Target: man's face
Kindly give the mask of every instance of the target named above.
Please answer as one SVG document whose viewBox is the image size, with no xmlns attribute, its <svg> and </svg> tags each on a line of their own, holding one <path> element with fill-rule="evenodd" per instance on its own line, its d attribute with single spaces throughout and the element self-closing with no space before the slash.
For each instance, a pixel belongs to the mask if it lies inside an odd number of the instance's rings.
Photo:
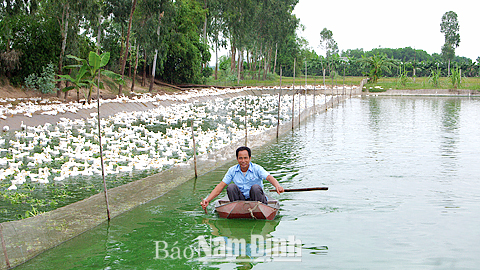
<svg viewBox="0 0 480 270">
<path fill-rule="evenodd" d="M 246 171 L 248 170 L 249 165 L 251 158 L 249 157 L 248 152 L 247 150 L 242 150 L 244 151 L 239 151 L 238 154 L 237 160 L 239 165 L 240 165 L 241 170 L 245 172 Z"/>
</svg>

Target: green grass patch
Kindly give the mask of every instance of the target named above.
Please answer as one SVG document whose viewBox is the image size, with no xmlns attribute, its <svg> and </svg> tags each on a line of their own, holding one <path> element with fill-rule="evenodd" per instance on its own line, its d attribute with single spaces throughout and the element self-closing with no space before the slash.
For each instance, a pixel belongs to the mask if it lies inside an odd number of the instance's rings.
<svg viewBox="0 0 480 270">
<path fill-rule="evenodd" d="M 428 77 L 418 77 L 413 80 L 413 78 L 409 77 L 404 86 L 399 80 L 399 78 L 381 78 L 376 84 L 368 83 L 363 90 L 367 89 L 371 92 L 380 92 L 375 90 L 375 87 L 379 87 L 387 90 L 391 89 L 404 90 L 433 89 L 454 89 L 451 82 L 450 78 L 446 77 L 440 77 L 439 80 L 438 86 L 435 86 Z M 474 90 L 480 91 L 480 77 L 463 77 L 461 83 L 461 85 L 459 89 Z"/>
</svg>

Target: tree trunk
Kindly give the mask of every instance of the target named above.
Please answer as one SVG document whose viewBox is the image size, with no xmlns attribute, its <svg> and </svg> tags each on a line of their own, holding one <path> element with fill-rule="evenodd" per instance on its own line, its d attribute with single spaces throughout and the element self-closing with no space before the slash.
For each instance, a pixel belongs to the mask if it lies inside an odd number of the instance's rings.
<svg viewBox="0 0 480 270">
<path fill-rule="evenodd" d="M 68 92 L 70 91 L 66 91 L 64 94 L 64 100 L 67 101 L 68 96 Z M 69 83 L 71 82 L 67 80 L 66 83 L 66 87 L 69 87 L 71 83 Z M 72 71 L 72 69 L 69 70 L 69 75 L 71 75 Z"/>
<path fill-rule="evenodd" d="M 152 67 L 151 82 L 150 80 L 149 92 L 152 93 L 153 91 L 153 86 L 155 77 L 156 69 L 156 65 L 158 53 L 158 49 L 155 49 L 155 53 Z"/>
<path fill-rule="evenodd" d="M 271 66 L 272 50 L 274 49 L 270 48 L 267 56 L 267 72 L 271 72 L 272 70 Z"/>
<path fill-rule="evenodd" d="M 274 75 L 276 73 L 277 57 L 278 47 L 278 43 L 276 43 L 275 56 L 274 66 L 273 71 Z"/>
<path fill-rule="evenodd" d="M 260 47 L 260 52 L 258 56 L 256 57 L 259 58 L 258 61 L 258 67 L 257 80 L 260 80 L 261 73 L 262 67 L 262 60 L 261 62 L 262 51 Z"/>
<path fill-rule="evenodd" d="M 243 54 L 241 50 L 239 50 L 238 58 L 237 73 L 237 84 L 241 83 L 240 82 L 241 72 L 241 63 L 243 62 L 242 57 Z"/>
<path fill-rule="evenodd" d="M 252 81 L 255 77 L 256 72 L 257 60 L 257 49 L 255 46 L 255 53 L 256 54 L 252 55 L 252 66 L 253 64 L 252 73 Z"/>
<path fill-rule="evenodd" d="M 158 54 L 158 49 L 155 49 L 155 55 L 153 60 L 152 73 L 152 77 L 150 82 L 149 91 L 151 94 L 153 91 L 153 86 L 155 77 L 156 69 L 156 65 Z M 160 32 L 160 28 L 161 18 L 163 17 L 164 13 L 165 12 L 163 12 L 159 14 L 159 20 L 157 30 L 157 37 L 159 36 Z"/>
<path fill-rule="evenodd" d="M 137 1 L 138 0 L 133 0 L 133 2 L 129 20 L 129 23 L 127 33 L 125 51 L 124 56 L 122 62 L 121 70 L 120 73 L 122 77 L 123 80 L 124 78 L 124 73 L 127 59 L 129 50 L 129 41 L 131 29 L 133 15 L 136 7 Z M 120 83 L 119 88 L 119 95 L 122 95 L 122 86 Z"/>
<path fill-rule="evenodd" d="M 235 46 L 232 42 L 231 49 L 231 70 L 229 70 L 233 73 L 235 70 L 235 64 L 236 50 Z"/>
<path fill-rule="evenodd" d="M 63 56 L 65 52 L 66 48 L 66 43 L 68 34 L 69 14 L 69 5 L 68 2 L 64 8 L 64 13 L 62 16 L 61 32 L 62 38 L 62 44 L 58 67 L 58 75 L 62 75 L 63 73 Z M 58 88 L 57 91 L 57 97 L 60 97 L 61 93 L 61 81 L 58 81 L 56 87 Z"/>
<path fill-rule="evenodd" d="M 146 72 L 147 66 L 147 54 L 145 49 L 144 51 L 144 62 L 143 69 L 142 84 L 141 82 L 142 87 L 145 87 L 146 85 L 146 78 L 147 70 Z"/>
<path fill-rule="evenodd" d="M 266 77 L 268 69 L 268 60 L 267 62 L 268 56 L 268 51 L 265 56 L 264 54 L 264 70 L 263 79 L 265 82 L 266 78 Z"/>
<path fill-rule="evenodd" d="M 216 57 L 215 64 L 215 80 L 219 79 L 218 78 L 218 41 L 216 41 L 215 48 L 215 53 Z M 218 35 L 217 38 L 218 40 Z"/>
<path fill-rule="evenodd" d="M 132 77 L 131 90 L 130 92 L 134 92 L 135 81 L 136 79 L 138 65 L 139 53 L 139 46 L 137 43 L 136 57 L 134 69 L 133 77 Z"/>
</svg>

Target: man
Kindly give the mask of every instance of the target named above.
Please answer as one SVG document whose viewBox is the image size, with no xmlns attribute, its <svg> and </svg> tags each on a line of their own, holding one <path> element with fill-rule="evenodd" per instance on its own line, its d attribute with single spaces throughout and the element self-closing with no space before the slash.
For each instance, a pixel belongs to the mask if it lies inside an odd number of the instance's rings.
<svg viewBox="0 0 480 270">
<path fill-rule="evenodd" d="M 227 185 L 227 194 L 230 201 L 244 200 L 255 201 L 259 201 L 266 204 L 267 203 L 267 199 L 263 191 L 263 179 L 267 180 L 275 187 L 278 194 L 284 192 L 284 190 L 275 178 L 268 173 L 264 168 L 257 164 L 251 163 L 251 149 L 243 145 L 236 150 L 236 154 L 238 165 L 232 166 L 227 172 L 223 179 L 214 189 L 206 199 L 202 200 L 201 205 L 205 210 L 209 203 L 220 194 Z"/>
</svg>

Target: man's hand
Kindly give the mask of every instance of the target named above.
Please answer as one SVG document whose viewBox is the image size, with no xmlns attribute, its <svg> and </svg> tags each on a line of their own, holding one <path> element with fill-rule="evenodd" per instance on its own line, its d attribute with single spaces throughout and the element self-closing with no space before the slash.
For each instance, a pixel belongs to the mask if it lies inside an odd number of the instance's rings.
<svg viewBox="0 0 480 270">
<path fill-rule="evenodd" d="M 202 208 L 206 211 L 207 206 L 209 205 L 209 201 L 208 201 L 204 199 L 201 201 L 201 204 Z"/>
<path fill-rule="evenodd" d="M 284 189 L 279 183 L 272 175 L 268 175 L 266 179 L 269 182 L 275 187 L 277 193 L 279 194 L 284 192 Z"/>
</svg>

